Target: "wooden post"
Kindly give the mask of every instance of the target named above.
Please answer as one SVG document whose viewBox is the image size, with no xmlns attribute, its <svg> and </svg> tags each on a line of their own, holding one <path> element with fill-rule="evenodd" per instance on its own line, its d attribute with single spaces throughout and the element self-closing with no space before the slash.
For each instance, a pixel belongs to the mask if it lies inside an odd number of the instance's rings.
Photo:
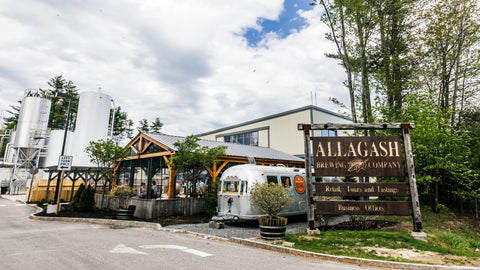
<svg viewBox="0 0 480 270">
<path fill-rule="evenodd" d="M 168 199 L 173 199 L 175 196 L 175 187 L 176 189 L 175 182 L 175 178 L 176 174 L 170 168 L 169 173 L 169 177 L 168 194 Z"/>
<path fill-rule="evenodd" d="M 302 129 L 304 130 L 305 158 L 306 182 L 307 201 L 306 202 L 307 209 L 308 227 L 311 231 L 315 229 L 314 220 L 314 212 L 313 193 L 312 174 L 311 167 L 310 144 L 310 131 L 311 125 L 303 125 Z"/>
<path fill-rule="evenodd" d="M 416 178 L 414 168 L 414 163 L 411 145 L 409 130 L 409 124 L 402 124 L 402 132 L 404 143 L 405 154 L 406 158 L 406 162 L 410 191 L 412 207 L 413 223 L 414 231 L 418 232 L 422 230 L 422 221 L 420 209 L 419 198 L 416 181 Z"/>
<path fill-rule="evenodd" d="M 151 199 L 152 194 L 151 189 L 152 185 L 152 181 L 154 173 L 152 171 L 153 169 L 152 158 L 148 158 L 147 163 L 147 194 L 146 198 L 149 199 Z"/>
</svg>

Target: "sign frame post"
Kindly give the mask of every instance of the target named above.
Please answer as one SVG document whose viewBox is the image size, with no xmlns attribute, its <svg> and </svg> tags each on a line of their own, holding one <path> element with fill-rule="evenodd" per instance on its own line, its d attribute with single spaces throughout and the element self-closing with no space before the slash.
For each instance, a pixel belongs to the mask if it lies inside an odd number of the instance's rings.
<svg viewBox="0 0 480 270">
<path fill-rule="evenodd" d="M 408 124 L 402 124 L 402 134 L 404 141 L 405 154 L 407 171 L 410 190 L 411 199 L 414 231 L 419 233 L 422 229 L 422 221 L 420 209 L 419 198 L 414 167 L 414 163 L 410 137 L 409 128 Z"/>
<path fill-rule="evenodd" d="M 312 180 L 311 162 L 310 147 L 310 126 L 304 126 L 304 132 L 305 154 L 305 159 L 306 181 L 306 193 L 307 199 L 306 203 L 307 211 L 308 227 L 310 231 L 315 229 L 314 219 L 315 221 L 314 212 L 313 187 Z"/>
</svg>

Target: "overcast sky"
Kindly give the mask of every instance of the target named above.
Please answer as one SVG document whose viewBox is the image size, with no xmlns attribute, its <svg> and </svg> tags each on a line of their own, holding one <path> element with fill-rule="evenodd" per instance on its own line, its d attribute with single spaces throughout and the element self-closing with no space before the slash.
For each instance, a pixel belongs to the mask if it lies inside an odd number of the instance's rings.
<svg viewBox="0 0 480 270">
<path fill-rule="evenodd" d="M 316 93 L 318 106 L 337 112 L 339 108 L 327 100 L 332 96 L 348 104 L 348 93 L 343 84 L 345 74 L 336 61 L 325 58 L 325 52 L 335 52 L 334 45 L 323 37 L 328 28 L 320 21 L 321 7 L 308 5 L 309 0 L 246 0 L 236 1 L 214 0 L 108 1 L 86 0 L 81 1 L 45 0 L 3 0 L 0 8 L 0 111 L 23 98 L 25 89 L 48 89 L 47 81 L 58 75 L 74 82 L 79 92 L 100 90 L 112 96 L 138 127 L 138 120 L 145 118 L 152 120 L 157 116 L 164 124 L 163 133 L 182 136 L 200 133 L 312 104 L 311 93 Z"/>
</svg>

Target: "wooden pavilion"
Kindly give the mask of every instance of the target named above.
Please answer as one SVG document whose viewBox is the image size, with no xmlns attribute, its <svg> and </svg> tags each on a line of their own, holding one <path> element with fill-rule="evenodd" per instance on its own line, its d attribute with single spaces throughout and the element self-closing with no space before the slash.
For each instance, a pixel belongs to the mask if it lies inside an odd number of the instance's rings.
<svg viewBox="0 0 480 270">
<path fill-rule="evenodd" d="M 177 149 L 173 143 L 186 139 L 183 137 L 160 134 L 152 134 L 140 133 L 126 145 L 126 150 L 129 154 L 127 158 L 117 163 L 115 169 L 115 179 L 113 187 L 117 184 L 127 184 L 133 188 L 138 188 L 142 183 L 146 183 L 147 194 L 147 198 L 151 198 L 151 188 L 153 180 L 160 184 L 160 186 L 168 189 L 168 199 L 173 199 L 175 195 L 176 181 L 176 176 L 174 171 L 170 169 L 169 160 L 177 153 Z M 304 160 L 300 158 L 270 148 L 203 140 L 198 140 L 200 146 L 216 147 L 220 145 L 226 146 L 226 155 L 219 157 L 217 161 L 205 168 L 208 172 L 210 178 L 214 181 L 219 176 L 222 171 L 230 166 L 249 163 L 255 163 L 259 165 L 275 165 L 282 164 L 288 167 L 304 167 Z"/>
</svg>

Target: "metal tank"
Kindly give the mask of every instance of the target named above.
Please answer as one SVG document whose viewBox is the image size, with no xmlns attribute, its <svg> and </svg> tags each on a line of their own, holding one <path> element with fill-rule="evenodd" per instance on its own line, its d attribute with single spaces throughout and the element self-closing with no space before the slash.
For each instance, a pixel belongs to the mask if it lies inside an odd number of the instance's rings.
<svg viewBox="0 0 480 270">
<path fill-rule="evenodd" d="M 90 162 L 90 159 L 84 149 L 89 145 L 89 141 L 96 141 L 102 139 L 106 139 L 108 134 L 109 119 L 112 99 L 109 95 L 103 93 L 91 91 L 92 92 L 84 92 L 80 93 L 75 130 L 73 137 L 72 149 L 73 159 L 73 166 L 84 166 L 91 167 L 96 165 Z"/>
<path fill-rule="evenodd" d="M 15 136 L 14 145 L 15 148 L 40 148 L 44 145 L 39 145 L 40 140 L 45 137 L 47 129 L 51 104 L 51 101 L 40 96 L 40 94 L 28 91 L 22 101 L 22 106 L 19 113 L 19 117 Z"/>
<path fill-rule="evenodd" d="M 7 143 L 5 147 L 4 158 L 4 162 L 7 163 L 13 163 L 14 158 L 14 154 L 15 152 L 13 147 L 15 139 L 15 136 L 16 132 L 14 131 L 12 131 L 7 141 Z"/>
<path fill-rule="evenodd" d="M 50 135 L 48 139 L 47 145 L 48 147 L 47 154 L 44 165 L 45 167 L 56 166 L 58 165 L 59 156 L 61 155 L 61 151 L 63 143 L 64 130 L 51 130 Z M 71 155 L 71 151 L 74 132 L 68 131 L 67 136 L 64 155 Z"/>
</svg>

